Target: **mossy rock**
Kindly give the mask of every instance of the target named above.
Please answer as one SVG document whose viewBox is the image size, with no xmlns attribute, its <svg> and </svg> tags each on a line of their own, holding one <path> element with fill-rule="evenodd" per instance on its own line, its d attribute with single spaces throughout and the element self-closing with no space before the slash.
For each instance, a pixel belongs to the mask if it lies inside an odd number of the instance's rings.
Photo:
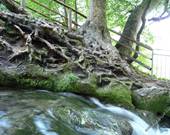
<svg viewBox="0 0 170 135">
<path fill-rule="evenodd" d="M 0 86 L 9 87 L 18 89 L 22 88 L 23 89 L 44 89 L 57 92 L 69 92 L 76 93 L 82 95 L 92 96 L 108 102 L 122 105 L 126 107 L 130 107 L 134 106 L 132 105 L 131 92 L 127 86 L 120 82 L 112 79 L 112 83 L 104 87 L 101 87 L 97 88 L 97 80 L 96 75 L 92 74 L 88 78 L 84 79 L 80 79 L 77 75 L 71 72 L 68 72 L 57 74 L 54 72 L 48 72 L 41 68 L 41 67 L 30 65 L 31 66 L 26 66 L 23 71 L 19 69 L 14 69 L 11 71 L 0 71 Z"/>
<path fill-rule="evenodd" d="M 5 68 L 0 70 L 0 85 L 1 87 L 18 88 L 35 89 L 37 88 L 52 89 L 53 83 L 52 85 L 51 76 L 46 74 L 41 67 L 31 64 L 30 65 L 26 65 L 21 67 Z"/>
<path fill-rule="evenodd" d="M 94 83 L 86 80 L 81 80 L 79 77 L 72 73 L 65 73 L 65 74 L 58 76 L 58 80 L 55 87 L 55 91 L 70 92 L 72 92 L 84 95 L 92 95 L 94 92 L 95 94 L 96 88 L 95 84 L 92 84 Z"/>
<path fill-rule="evenodd" d="M 110 103 L 117 104 L 118 104 L 125 107 L 133 107 L 132 103 L 131 92 L 127 86 L 118 81 L 114 80 L 115 81 L 112 81 L 111 85 L 105 86 L 107 87 L 99 88 L 97 91 L 97 97 L 100 99 Z"/>
<path fill-rule="evenodd" d="M 151 90 L 151 88 L 142 88 L 144 89 L 140 89 L 136 91 L 134 91 L 133 96 L 133 102 L 134 104 L 137 108 L 146 110 L 150 111 L 154 113 L 160 114 L 164 114 L 168 116 L 170 116 L 170 95 L 169 90 L 164 89 L 160 88 L 155 88 Z"/>
<path fill-rule="evenodd" d="M 0 86 L 2 87 L 6 87 L 7 86 L 12 87 L 16 86 L 17 82 L 15 76 L 13 75 L 7 74 L 9 73 L 5 73 L 1 71 L 0 72 Z"/>
<path fill-rule="evenodd" d="M 57 92 L 70 92 L 77 93 L 83 95 L 93 95 L 94 92 L 95 94 L 96 89 L 96 85 L 92 83 L 94 82 L 92 81 L 86 80 L 82 80 L 76 75 L 72 73 L 55 74 L 53 73 L 43 71 L 42 68 L 31 66 L 27 66 L 24 71 L 20 72 L 19 72 L 15 69 L 14 69 L 11 71 L 6 71 L 4 72 L 0 71 L 0 86 L 5 87 L 17 88 L 30 89 L 45 89 Z"/>
</svg>

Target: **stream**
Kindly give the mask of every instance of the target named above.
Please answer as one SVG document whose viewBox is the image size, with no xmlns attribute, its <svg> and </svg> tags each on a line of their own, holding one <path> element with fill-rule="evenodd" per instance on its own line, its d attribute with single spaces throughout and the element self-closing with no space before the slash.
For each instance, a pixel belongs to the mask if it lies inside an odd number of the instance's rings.
<svg viewBox="0 0 170 135">
<path fill-rule="evenodd" d="M 160 125 L 164 127 L 158 127 L 158 125 L 153 127 L 142 119 L 137 114 L 122 108 L 111 105 L 107 105 L 103 104 L 98 100 L 94 98 L 85 98 L 74 94 L 68 93 L 55 93 L 44 90 L 30 91 L 9 91 L 1 88 L 0 95 L 0 135 L 170 135 L 170 129 L 169 129 L 162 125 Z"/>
</svg>

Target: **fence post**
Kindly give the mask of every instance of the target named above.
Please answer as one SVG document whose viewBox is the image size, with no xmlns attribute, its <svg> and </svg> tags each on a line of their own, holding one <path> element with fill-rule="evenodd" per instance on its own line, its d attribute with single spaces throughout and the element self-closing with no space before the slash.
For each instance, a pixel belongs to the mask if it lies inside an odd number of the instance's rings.
<svg viewBox="0 0 170 135">
<path fill-rule="evenodd" d="M 24 9 L 25 9 L 26 1 L 25 0 L 21 0 L 20 3 L 21 8 Z"/>
<path fill-rule="evenodd" d="M 152 50 L 152 59 L 151 68 L 152 68 L 151 72 L 151 76 L 153 76 L 154 68 L 153 70 L 154 66 L 154 50 Z"/>
<path fill-rule="evenodd" d="M 72 11 L 73 10 L 69 9 L 68 20 L 68 30 L 71 31 L 72 29 Z"/>
</svg>

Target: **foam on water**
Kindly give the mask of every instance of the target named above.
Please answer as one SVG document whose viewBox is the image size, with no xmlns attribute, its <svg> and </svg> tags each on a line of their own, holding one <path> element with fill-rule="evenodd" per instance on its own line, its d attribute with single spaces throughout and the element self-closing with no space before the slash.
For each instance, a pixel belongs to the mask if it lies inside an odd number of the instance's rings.
<svg viewBox="0 0 170 135">
<path fill-rule="evenodd" d="M 133 135 L 170 135 L 170 129 L 166 128 L 160 128 L 154 129 L 156 128 L 151 128 L 149 124 L 145 122 L 145 121 L 135 114 L 134 113 L 127 110 L 123 108 L 114 106 L 112 105 L 107 106 L 103 104 L 98 100 L 94 98 L 91 98 L 91 101 L 98 106 L 103 109 L 113 113 L 114 114 L 115 114 L 125 119 L 127 119 L 127 120 L 131 125 L 133 129 Z"/>
</svg>

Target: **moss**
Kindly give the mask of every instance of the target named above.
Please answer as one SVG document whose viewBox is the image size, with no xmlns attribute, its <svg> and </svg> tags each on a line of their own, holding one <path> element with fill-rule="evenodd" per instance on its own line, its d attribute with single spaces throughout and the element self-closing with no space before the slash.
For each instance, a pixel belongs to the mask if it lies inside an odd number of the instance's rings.
<svg viewBox="0 0 170 135">
<path fill-rule="evenodd" d="M 67 73 L 69 74 L 60 75 L 62 76 L 58 77 L 58 82 L 56 88 L 56 89 L 60 89 L 61 91 L 72 90 L 76 88 L 76 84 L 78 83 L 79 79 L 77 76 L 71 73 Z"/>
<path fill-rule="evenodd" d="M 66 73 L 66 74 L 59 76 L 58 79 L 57 83 L 55 83 L 56 87 L 55 85 L 55 90 L 57 91 L 68 92 L 72 92 L 82 94 L 90 94 L 94 93 L 96 89 L 94 85 L 93 86 L 92 82 L 89 82 L 80 80 L 80 78 L 74 74 L 72 73 Z"/>
<path fill-rule="evenodd" d="M 119 104 L 126 107 L 133 107 L 132 103 L 131 92 L 128 87 L 119 82 L 114 81 L 116 82 L 112 83 L 112 85 L 104 87 L 105 88 L 99 88 L 97 91 L 97 97 L 108 102 L 116 104 Z"/>
<path fill-rule="evenodd" d="M 30 89 L 35 88 L 41 88 L 51 90 L 53 89 L 53 80 L 52 82 L 50 78 L 43 80 L 45 79 L 39 79 L 31 78 L 27 78 L 17 77 L 17 82 L 20 88 L 26 88 Z"/>
<path fill-rule="evenodd" d="M 16 79 L 14 75 L 9 75 L 11 74 L 4 73 L 0 71 L 0 86 L 3 86 L 1 87 L 6 86 L 12 87 L 16 86 L 17 82 L 16 83 Z"/>
<path fill-rule="evenodd" d="M 1 86 L 28 89 L 45 89 L 57 92 L 71 92 L 83 95 L 86 95 L 93 96 L 105 101 L 117 104 L 120 104 L 124 106 L 132 106 L 131 97 L 131 93 L 127 86 L 119 82 L 114 80 L 111 84 L 101 88 L 97 88 L 97 80 L 96 76 L 92 74 L 89 78 L 83 80 L 73 73 L 69 72 L 55 75 L 55 74 L 45 72 L 41 69 L 39 69 L 39 67 L 32 69 L 34 67 L 28 67 L 26 68 L 30 68 L 24 72 L 20 73 L 16 72 L 17 73 L 4 73 L 0 72 L 0 84 Z"/>
<path fill-rule="evenodd" d="M 92 95 L 92 93 L 95 93 L 96 88 L 92 81 L 87 79 L 88 80 L 81 80 L 79 77 L 72 73 L 67 73 L 58 75 L 46 74 L 45 72 L 41 72 L 41 70 L 31 70 L 20 74 L 15 73 L 11 74 L 5 73 L 0 72 L 0 84 L 1 86 L 10 87 L 30 89 L 45 89 L 57 92 L 71 92 L 78 93 L 84 95 Z M 36 71 L 38 72 L 35 72 Z"/>
<path fill-rule="evenodd" d="M 23 71 L 23 69 L 18 69 L 4 70 L 0 71 L 0 86 L 10 87 L 14 88 L 47 88 L 51 87 L 51 83 L 49 78 L 48 75 L 44 74 L 43 69 L 38 66 L 37 66 L 30 64 L 25 67 Z"/>
<path fill-rule="evenodd" d="M 139 101 L 139 98 L 137 102 L 135 99 L 135 106 L 140 109 L 144 109 L 155 113 L 159 113 L 161 114 L 166 113 L 166 115 L 170 116 L 170 108 L 168 107 L 170 104 L 170 97 L 166 94 L 158 96 L 153 96 L 155 97 L 144 99 L 146 98 L 141 98 Z"/>
</svg>

